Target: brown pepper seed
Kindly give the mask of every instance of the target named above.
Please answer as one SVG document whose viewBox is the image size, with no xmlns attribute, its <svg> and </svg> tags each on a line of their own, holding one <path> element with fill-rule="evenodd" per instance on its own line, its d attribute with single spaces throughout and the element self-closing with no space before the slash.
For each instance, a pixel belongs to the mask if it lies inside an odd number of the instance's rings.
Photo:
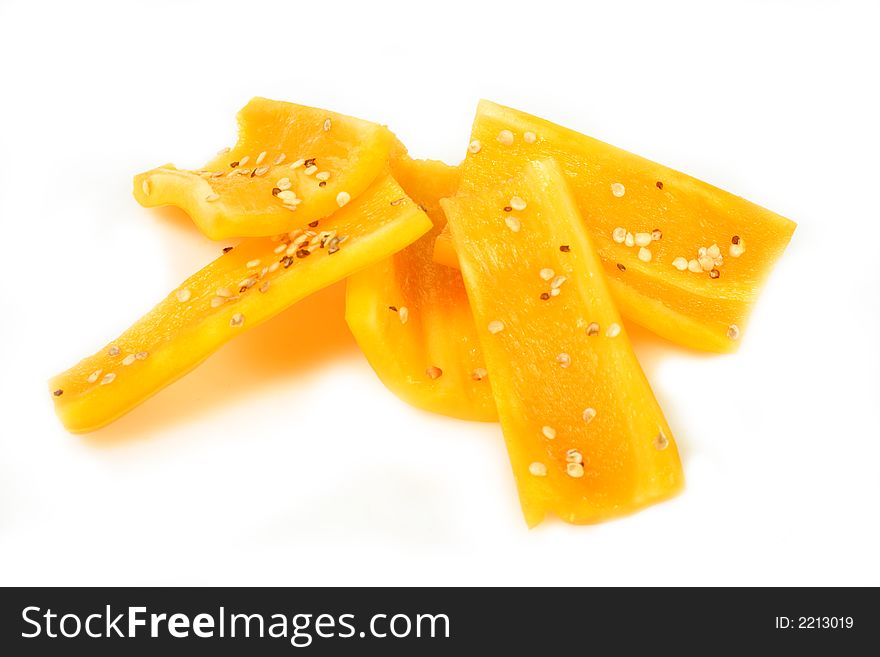
<svg viewBox="0 0 880 657">
<path fill-rule="evenodd" d="M 732 244 L 737 245 L 740 243 L 740 238 L 738 235 L 734 235 L 731 240 Z"/>
<path fill-rule="evenodd" d="M 717 269 L 714 268 L 708 272 L 711 279 L 716 279 L 720 277 L 720 271 Z"/>
<path fill-rule="evenodd" d="M 320 181 L 318 184 L 318 186 L 322 188 L 325 187 L 326 187 L 327 183 L 326 181 Z"/>
<path fill-rule="evenodd" d="M 318 226 L 319 222 L 319 220 L 315 220 L 315 221 L 309 223 L 308 226 L 313 228 Z"/>
<path fill-rule="evenodd" d="M 546 292 L 542 293 L 541 292 L 540 298 L 543 300 L 547 300 L 550 298 L 550 294 Z"/>
<path fill-rule="evenodd" d="M 442 375 L 442 370 L 436 366 L 432 366 L 426 369 L 426 374 L 430 379 L 434 380 L 438 378 Z"/>
<path fill-rule="evenodd" d="M 273 187 L 272 190 L 272 194 L 273 196 L 277 196 L 282 190 L 281 189 L 277 187 Z"/>
<path fill-rule="evenodd" d="M 54 396 L 59 397 L 64 394 L 62 389 L 56 389 L 53 393 Z"/>
<path fill-rule="evenodd" d="M 619 270 L 623 272 L 626 271 L 626 266 L 621 263 L 617 263 L 617 265 L 616 265 Z"/>
<path fill-rule="evenodd" d="M 506 212 L 511 212 L 513 208 L 512 207 L 512 206 L 507 205 L 509 206 L 506 206 L 502 209 Z"/>
<path fill-rule="evenodd" d="M 660 430 L 657 435 L 654 439 L 653 443 L 655 448 L 659 451 L 665 450 L 669 446 L 669 441 L 662 430 Z"/>
<path fill-rule="evenodd" d="M 657 181 L 656 183 L 656 187 L 661 190 L 663 189 L 663 184 L 661 181 Z"/>
<path fill-rule="evenodd" d="M 310 255 L 311 252 L 307 249 L 298 249 L 295 254 L 297 258 L 304 258 Z"/>
<path fill-rule="evenodd" d="M 566 245 L 561 245 L 559 248 L 560 251 L 566 253 L 570 252 L 570 246 Z"/>
<path fill-rule="evenodd" d="M 225 247 L 222 250 L 224 254 L 225 254 L 231 251 L 235 247 L 229 246 Z"/>
</svg>

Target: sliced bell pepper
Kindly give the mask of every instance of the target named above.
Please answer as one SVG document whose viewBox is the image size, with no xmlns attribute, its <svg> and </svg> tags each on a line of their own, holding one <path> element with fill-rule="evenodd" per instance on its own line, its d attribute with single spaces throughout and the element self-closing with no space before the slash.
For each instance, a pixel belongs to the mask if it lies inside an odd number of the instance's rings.
<svg viewBox="0 0 880 657">
<path fill-rule="evenodd" d="M 395 138 L 385 126 L 319 109 L 257 97 L 251 100 L 238 114 L 239 138 L 233 149 L 224 151 L 198 171 L 181 170 L 169 164 L 137 175 L 134 180 L 134 196 L 145 208 L 171 204 L 185 210 L 204 234 L 213 239 L 235 238 L 249 236 L 268 236 L 288 231 L 329 215 L 364 191 L 384 171 Z"/>
<path fill-rule="evenodd" d="M 490 421 L 498 418 L 460 272 L 434 263 L 432 257 L 434 239 L 446 221 L 438 201 L 455 193 L 459 183 L 458 169 L 437 161 L 411 159 L 402 154 L 392 159 L 392 171 L 406 193 L 425 209 L 436 227 L 407 248 L 349 277 L 346 295 L 346 319 L 361 349 L 384 384 L 400 398 L 418 408 L 466 419 Z"/>
<path fill-rule="evenodd" d="M 635 356 L 605 280 L 604 268 L 596 253 L 560 167 L 550 160 L 529 163 L 520 175 L 472 196 L 458 196 L 441 201 L 454 239 L 526 521 L 532 527 L 550 513 L 570 523 L 591 523 L 626 514 L 679 492 L 683 484 L 683 474 L 672 433 Z M 515 217 L 503 209 L 511 205 L 518 208 Z"/>
<path fill-rule="evenodd" d="M 472 191 L 489 189 L 515 174 L 526 160 L 553 157 L 562 166 L 593 242 L 602 261 L 609 287 L 622 314 L 671 341 L 700 350 L 729 352 L 737 350 L 749 314 L 765 280 L 792 237 L 796 224 L 777 214 L 689 176 L 542 119 L 486 101 L 480 102 L 473 126 L 470 145 L 463 167 L 463 187 Z M 435 260 L 454 267 L 458 264 L 448 235 L 440 234 L 435 247 Z"/>
<path fill-rule="evenodd" d="M 58 415 L 67 429 L 73 432 L 90 432 L 111 422 L 192 369 L 229 340 L 268 319 L 308 295 L 335 282 L 404 248 L 430 229 L 432 223 L 418 205 L 412 202 L 388 173 L 374 182 L 364 193 L 314 227 L 304 231 L 300 229 L 272 238 L 248 238 L 187 280 L 113 342 L 49 382 Z"/>
</svg>

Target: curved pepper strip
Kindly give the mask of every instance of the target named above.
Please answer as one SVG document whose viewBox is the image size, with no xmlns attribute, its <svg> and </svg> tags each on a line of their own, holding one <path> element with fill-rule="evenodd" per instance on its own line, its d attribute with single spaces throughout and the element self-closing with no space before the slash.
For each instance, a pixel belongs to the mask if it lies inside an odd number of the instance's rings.
<svg viewBox="0 0 880 657">
<path fill-rule="evenodd" d="M 432 254 L 434 239 L 446 221 L 438 201 L 455 193 L 459 183 L 459 170 L 439 161 L 415 160 L 401 155 L 392 159 L 392 171 L 406 193 L 425 209 L 435 227 L 409 247 L 351 276 L 347 281 L 346 302 L 346 319 L 357 342 L 384 385 L 406 402 L 421 409 L 470 420 L 494 421 L 497 415 L 474 324 L 460 272 L 433 262 Z"/>
<path fill-rule="evenodd" d="M 407 246 L 432 227 L 427 215 L 408 198 L 390 175 L 382 176 L 363 193 L 308 232 L 296 230 L 279 238 L 249 238 L 188 279 L 111 344 L 49 381 L 56 411 L 66 428 L 73 432 L 90 432 L 111 422 L 189 371 L 228 341 L 267 320 L 303 298 Z"/>
</svg>

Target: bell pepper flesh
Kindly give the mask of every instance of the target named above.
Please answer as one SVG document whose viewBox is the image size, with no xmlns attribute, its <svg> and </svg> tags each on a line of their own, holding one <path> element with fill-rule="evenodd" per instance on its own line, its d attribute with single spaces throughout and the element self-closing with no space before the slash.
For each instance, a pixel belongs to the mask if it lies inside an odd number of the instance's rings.
<svg viewBox="0 0 880 657">
<path fill-rule="evenodd" d="M 605 270 L 608 283 L 622 314 L 665 338 L 690 348 L 727 353 L 738 349 L 750 312 L 767 277 L 789 242 L 797 224 L 788 219 L 692 177 L 539 118 L 483 100 L 479 105 L 471 134 L 472 146 L 463 164 L 463 187 L 473 190 L 487 189 L 515 174 L 526 160 L 554 157 L 563 169 Z M 697 261 L 700 250 L 716 244 L 722 257 L 708 270 L 679 270 L 673 263 L 680 258 Z M 435 246 L 435 260 L 449 266 L 458 266 L 449 233 L 440 233 Z M 614 231 L 623 228 L 624 232 L 660 235 L 644 247 L 614 241 Z"/>
<path fill-rule="evenodd" d="M 198 171 L 182 170 L 168 164 L 135 176 L 133 191 L 136 200 L 145 207 L 172 205 L 182 208 L 207 237 L 220 239 L 279 234 L 332 214 L 340 205 L 340 198 L 353 198 L 359 195 L 383 172 L 395 140 L 393 134 L 384 126 L 320 109 L 257 97 L 251 100 L 238 114 L 239 138 L 233 149 L 219 154 Z"/>
<path fill-rule="evenodd" d="M 591 523 L 626 514 L 678 493 L 684 482 L 673 435 L 633 352 L 605 280 L 603 265 L 595 252 L 560 166 L 551 160 L 529 163 L 522 174 L 474 196 L 458 196 L 440 201 L 449 222 L 476 324 L 526 521 L 533 527 L 549 513 L 571 523 Z M 511 228 L 503 209 L 515 197 L 527 202 Z"/>
<path fill-rule="evenodd" d="M 433 240 L 446 222 L 438 200 L 455 193 L 460 178 L 458 169 L 437 161 L 411 159 L 403 155 L 392 158 L 392 171 L 406 193 L 425 209 L 435 228 L 405 249 L 349 277 L 346 292 L 346 320 L 361 349 L 384 385 L 401 399 L 418 408 L 464 419 L 487 421 L 497 420 L 497 415 L 474 324 L 460 272 L 432 262 Z"/>
<path fill-rule="evenodd" d="M 431 222 L 418 205 L 412 202 L 389 174 L 375 181 L 365 192 L 321 222 L 310 235 L 298 230 L 279 238 L 248 238 L 191 277 L 114 341 L 49 382 L 57 413 L 67 429 L 77 433 L 95 430 L 111 422 L 192 369 L 229 340 L 268 319 L 303 298 L 407 246 L 431 228 Z M 308 239 L 298 244 L 304 234 Z"/>
</svg>

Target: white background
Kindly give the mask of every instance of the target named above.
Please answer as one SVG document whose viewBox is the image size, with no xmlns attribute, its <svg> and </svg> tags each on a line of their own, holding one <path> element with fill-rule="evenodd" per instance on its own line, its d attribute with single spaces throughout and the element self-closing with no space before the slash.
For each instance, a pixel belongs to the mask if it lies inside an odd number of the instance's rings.
<svg viewBox="0 0 880 657">
<path fill-rule="evenodd" d="M 529 2 L 525 3 L 235 2 L 0 2 L 0 191 L 2 311 L 0 350 L 0 584 L 607 584 L 880 584 L 878 513 L 880 497 L 880 306 L 878 250 L 879 136 L 877 2 Z M 478 97 L 485 97 L 538 114 L 698 176 L 784 214 L 800 223 L 792 244 L 766 287 L 737 356 L 691 354 L 640 333 L 635 346 L 678 439 L 689 486 L 681 497 L 628 518 L 589 528 L 551 522 L 526 530 L 498 427 L 444 419 L 409 408 L 381 387 L 343 323 L 340 285 L 230 344 L 193 373 L 106 430 L 82 438 L 66 434 L 52 412 L 45 379 L 107 343 L 186 276 L 220 252 L 175 211 L 141 209 L 130 195 L 132 174 L 168 161 L 195 167 L 235 139 L 234 113 L 254 94 L 315 105 L 388 123 L 417 156 L 460 160 Z"/>
</svg>

